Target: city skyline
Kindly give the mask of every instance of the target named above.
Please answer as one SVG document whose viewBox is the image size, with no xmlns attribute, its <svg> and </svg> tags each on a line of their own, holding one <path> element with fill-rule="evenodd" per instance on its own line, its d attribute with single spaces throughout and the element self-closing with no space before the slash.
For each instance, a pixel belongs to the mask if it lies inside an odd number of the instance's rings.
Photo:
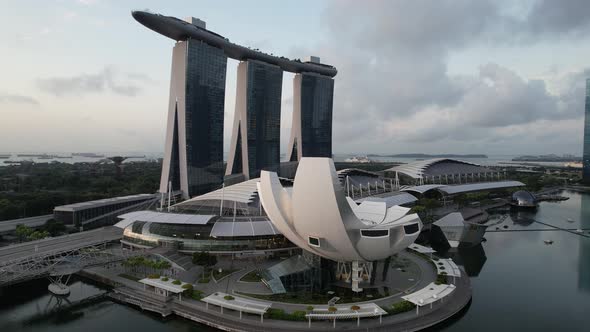
<svg viewBox="0 0 590 332">
<path fill-rule="evenodd" d="M 590 19 L 578 14 L 585 3 L 552 4 L 542 1 L 458 3 L 430 3 L 376 2 L 366 5 L 343 2 L 321 2 L 311 14 L 304 3 L 282 11 L 272 2 L 266 3 L 260 14 L 247 11 L 242 4 L 201 2 L 197 3 L 176 2 L 164 7 L 151 1 L 120 4 L 108 1 L 58 1 L 51 9 L 14 2 L 5 14 L 2 25 L 14 26 L 18 29 L 1 29 L 7 43 L 1 47 L 7 59 L 1 68 L 9 79 L 0 84 L 0 107 L 7 116 L 1 127 L 7 138 L 0 144 L 0 151 L 141 151 L 158 153 L 163 151 L 169 72 L 169 50 L 173 43 L 165 38 L 157 38 L 133 22 L 129 15 L 131 9 L 143 7 L 177 17 L 194 16 L 213 23 L 211 29 L 229 37 L 231 41 L 292 58 L 315 54 L 340 69 L 334 90 L 334 153 L 374 153 L 433 152 L 507 154 L 573 153 L 581 156 L 582 148 L 585 78 L 589 76 L 583 59 L 590 49 L 584 42 Z M 286 155 L 292 115 L 292 73 L 283 76 L 281 132 L 281 152 Z M 235 99 L 235 79 L 227 80 L 225 97 L 224 154 L 228 152 Z M 17 19 L 26 11 L 37 24 L 34 28 Z M 227 64 L 228 76 L 236 76 L 237 60 Z M 44 61 L 38 61 L 39 49 L 43 50 Z M 70 47 L 71 40 L 76 40 L 78 47 Z M 265 16 L 266 20 L 256 20 L 257 15 Z M 420 17 L 422 24 L 411 24 Z"/>
</svg>

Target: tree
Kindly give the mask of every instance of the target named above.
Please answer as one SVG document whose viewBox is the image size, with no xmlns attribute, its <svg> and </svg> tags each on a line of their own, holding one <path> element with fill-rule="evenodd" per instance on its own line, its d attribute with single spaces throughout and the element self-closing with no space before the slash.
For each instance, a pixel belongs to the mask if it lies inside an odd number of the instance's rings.
<svg viewBox="0 0 590 332">
<path fill-rule="evenodd" d="M 60 234 L 66 230 L 66 228 L 63 222 L 57 221 L 53 219 L 51 219 L 46 222 L 43 228 L 52 235 L 50 236 L 55 236 Z"/>
<path fill-rule="evenodd" d="M 195 265 L 203 266 L 203 280 L 205 277 L 205 272 L 208 268 L 217 264 L 217 257 L 214 255 L 212 255 L 207 252 L 194 252 L 192 260 Z"/>
<path fill-rule="evenodd" d="M 46 231 L 35 231 L 28 236 L 28 240 L 32 241 L 37 240 L 39 240 L 50 236 L 50 233 Z"/>
<path fill-rule="evenodd" d="M 27 240 L 29 236 L 33 233 L 33 230 L 29 227 L 25 225 L 21 224 L 18 224 L 16 228 L 16 234 L 19 239 L 20 242 Z"/>
</svg>

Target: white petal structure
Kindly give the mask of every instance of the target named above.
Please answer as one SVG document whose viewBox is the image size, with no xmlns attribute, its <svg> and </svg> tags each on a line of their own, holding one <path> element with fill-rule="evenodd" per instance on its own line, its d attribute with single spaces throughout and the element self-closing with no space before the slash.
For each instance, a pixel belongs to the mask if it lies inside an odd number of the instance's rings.
<svg viewBox="0 0 590 332">
<path fill-rule="evenodd" d="M 404 249 L 414 242 L 423 227 L 417 214 L 407 214 L 410 209 L 398 206 L 387 207 L 385 202 L 364 201 L 360 206 L 345 196 L 344 189 L 339 182 L 332 158 L 302 158 L 299 163 L 292 190 L 283 189 L 276 173 L 263 171 L 258 184 L 258 190 L 261 202 L 268 216 L 276 228 L 293 243 L 302 248 L 325 258 L 340 262 L 371 262 L 386 258 Z"/>
</svg>

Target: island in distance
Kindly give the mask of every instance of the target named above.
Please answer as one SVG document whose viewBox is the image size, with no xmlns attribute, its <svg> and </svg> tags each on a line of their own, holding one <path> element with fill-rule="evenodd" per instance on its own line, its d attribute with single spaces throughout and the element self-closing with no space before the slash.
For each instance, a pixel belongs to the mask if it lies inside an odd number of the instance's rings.
<svg viewBox="0 0 590 332">
<path fill-rule="evenodd" d="M 388 155 L 370 154 L 366 156 L 371 157 L 386 157 L 407 158 L 422 158 L 426 159 L 431 158 L 488 158 L 488 156 L 484 154 L 433 154 L 411 153 L 404 154 L 396 154 Z"/>
</svg>

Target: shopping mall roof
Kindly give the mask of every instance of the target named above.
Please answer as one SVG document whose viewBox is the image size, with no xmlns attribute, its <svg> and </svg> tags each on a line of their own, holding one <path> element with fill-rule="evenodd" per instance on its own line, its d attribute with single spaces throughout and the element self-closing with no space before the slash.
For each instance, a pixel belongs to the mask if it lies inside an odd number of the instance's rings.
<svg viewBox="0 0 590 332">
<path fill-rule="evenodd" d="M 245 236 L 249 237 L 254 236 L 277 235 L 281 234 L 272 224 L 268 218 L 260 218 L 257 220 L 253 220 L 250 218 L 247 220 L 243 220 L 246 218 L 241 218 L 237 221 L 219 221 L 214 224 L 210 234 L 213 237 L 236 237 Z"/>
<path fill-rule="evenodd" d="M 138 194 L 136 195 L 132 195 L 116 197 L 104 199 L 83 202 L 65 205 L 55 207 L 54 211 L 72 212 L 82 210 L 110 205 L 114 204 L 123 203 L 142 200 L 146 200 L 157 197 L 155 194 Z"/>
<path fill-rule="evenodd" d="M 525 184 L 519 181 L 500 181 L 496 182 L 486 182 L 465 184 L 448 186 L 443 187 L 438 189 L 448 194 L 456 194 L 468 192 L 480 191 L 489 190 L 500 189 L 525 186 Z"/>
<path fill-rule="evenodd" d="M 136 211 L 123 214 L 118 216 L 122 221 L 116 224 L 117 227 L 124 228 L 136 221 L 173 224 L 198 224 L 203 225 L 218 217 L 214 215 L 183 214 L 151 211 L 146 210 L 144 211 Z"/>
<path fill-rule="evenodd" d="M 422 185 L 404 188 L 405 189 L 401 189 L 401 191 L 406 191 L 415 192 L 421 194 L 423 194 L 427 192 L 432 190 L 437 189 L 444 187 L 446 187 L 446 185 L 436 184 L 429 184 L 427 185 Z"/>
<path fill-rule="evenodd" d="M 476 164 L 454 159 L 444 158 L 434 158 L 436 159 L 421 160 L 393 167 L 384 171 L 389 172 L 397 172 L 408 176 L 417 179 L 434 176 L 441 176 L 454 174 L 489 173 L 494 172 L 490 169 Z"/>
<path fill-rule="evenodd" d="M 450 195 L 480 191 L 502 189 L 526 186 L 525 184 L 519 181 L 498 181 L 496 182 L 484 182 L 464 184 L 454 185 L 450 185 L 432 184 L 409 187 L 402 189 L 403 192 L 413 192 L 423 194 L 432 190 L 436 190 Z"/>
<path fill-rule="evenodd" d="M 252 203 L 257 197 L 257 188 L 256 183 L 260 180 L 257 178 L 232 185 L 198 196 L 192 198 L 184 202 L 175 205 L 175 207 L 181 207 L 184 205 L 190 205 L 195 202 L 207 200 L 220 200 L 233 201 L 241 203 Z"/>
<path fill-rule="evenodd" d="M 385 195 L 367 197 L 355 200 L 355 202 L 360 203 L 366 201 L 370 201 L 385 202 L 388 208 L 392 206 L 408 204 L 417 201 L 416 197 L 408 193 L 403 192 L 401 193 L 387 193 L 391 196 L 383 196 Z"/>
</svg>

